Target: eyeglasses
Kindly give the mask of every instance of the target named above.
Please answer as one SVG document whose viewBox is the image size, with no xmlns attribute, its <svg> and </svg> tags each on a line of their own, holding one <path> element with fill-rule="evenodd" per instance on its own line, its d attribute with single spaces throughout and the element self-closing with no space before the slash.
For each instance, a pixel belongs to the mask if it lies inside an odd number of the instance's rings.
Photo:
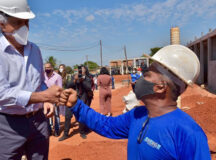
<svg viewBox="0 0 216 160">
<path fill-rule="evenodd" d="M 144 122 L 142 126 L 142 128 L 137 139 L 138 143 L 141 144 L 146 134 L 149 127 L 148 123 L 150 119 L 148 116 L 147 118 Z"/>
</svg>

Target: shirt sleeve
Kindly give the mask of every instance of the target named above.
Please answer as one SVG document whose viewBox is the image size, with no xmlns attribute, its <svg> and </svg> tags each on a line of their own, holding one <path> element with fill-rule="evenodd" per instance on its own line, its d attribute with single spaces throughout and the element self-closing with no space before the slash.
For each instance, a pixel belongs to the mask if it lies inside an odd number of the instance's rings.
<svg viewBox="0 0 216 160">
<path fill-rule="evenodd" d="M 203 132 L 199 131 L 198 133 L 192 134 L 186 138 L 184 142 L 182 144 L 181 151 L 179 157 L 180 157 L 179 160 L 211 160 L 210 150 L 209 149 L 206 136 Z"/>
<path fill-rule="evenodd" d="M 40 49 L 38 47 L 38 53 L 40 54 L 38 54 L 40 61 L 41 62 L 39 62 L 41 67 L 39 68 L 41 68 L 40 72 L 41 76 L 41 82 L 40 91 L 44 91 L 48 89 L 48 88 L 45 82 L 45 76 L 43 66 L 43 59 L 42 58 Z"/>
<path fill-rule="evenodd" d="M 71 110 L 74 114 L 77 120 L 82 123 L 86 124 L 90 129 L 103 136 L 108 138 L 117 139 L 124 139 L 128 138 L 129 129 L 130 123 L 130 112 L 128 112 L 125 114 L 115 117 L 107 117 L 98 113 L 89 107 L 80 100 L 78 99 L 77 103 L 76 104 Z"/>
<path fill-rule="evenodd" d="M 62 88 L 62 77 L 60 75 L 57 80 L 57 86 L 58 86 Z"/>
<path fill-rule="evenodd" d="M 27 91 L 19 89 L 18 87 L 11 87 L 6 78 L 7 74 L 8 74 L 6 68 L 6 64 L 4 64 L 4 62 L 1 58 L 0 63 L 0 98 L 0 106 L 18 106 L 25 107 L 28 103 L 30 99 L 32 92 Z"/>
</svg>

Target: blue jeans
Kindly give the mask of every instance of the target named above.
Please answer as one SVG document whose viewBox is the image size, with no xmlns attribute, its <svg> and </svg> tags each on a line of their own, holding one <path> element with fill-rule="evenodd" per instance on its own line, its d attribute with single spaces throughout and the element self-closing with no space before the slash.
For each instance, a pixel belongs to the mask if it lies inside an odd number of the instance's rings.
<svg viewBox="0 0 216 160">
<path fill-rule="evenodd" d="M 55 106 L 55 111 L 54 116 L 52 117 L 50 119 L 49 117 L 49 122 L 50 128 L 49 126 L 50 130 L 50 134 L 52 130 L 53 127 L 55 132 L 55 133 L 59 134 L 60 124 L 59 108 L 60 107 Z M 54 127 L 53 126 L 53 117 L 54 117 Z"/>
</svg>

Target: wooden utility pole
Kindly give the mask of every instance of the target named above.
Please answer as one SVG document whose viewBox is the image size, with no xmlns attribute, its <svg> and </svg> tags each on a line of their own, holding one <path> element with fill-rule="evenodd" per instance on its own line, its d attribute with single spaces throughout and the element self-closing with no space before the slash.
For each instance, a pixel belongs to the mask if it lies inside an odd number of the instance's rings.
<svg viewBox="0 0 216 160">
<path fill-rule="evenodd" d="M 128 72 L 128 62 L 127 57 L 126 46 L 124 46 L 124 51 L 126 62 L 126 75 Z"/>
<path fill-rule="evenodd" d="M 100 54 L 101 64 L 101 68 L 103 66 L 102 61 L 102 41 L 100 39 Z"/>
</svg>

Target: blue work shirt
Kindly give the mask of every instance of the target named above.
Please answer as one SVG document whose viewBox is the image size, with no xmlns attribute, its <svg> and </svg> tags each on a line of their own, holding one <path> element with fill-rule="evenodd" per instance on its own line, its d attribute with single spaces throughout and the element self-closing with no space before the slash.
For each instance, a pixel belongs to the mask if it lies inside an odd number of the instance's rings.
<svg viewBox="0 0 216 160">
<path fill-rule="evenodd" d="M 143 131 L 143 140 L 140 144 L 137 140 L 141 130 L 143 124 L 146 120 L 148 118 L 147 109 L 143 106 L 134 109 L 126 113 L 116 117 L 107 117 L 96 112 L 78 99 L 76 104 L 71 110 L 74 114 L 79 122 L 86 124 L 90 129 L 101 135 L 109 138 L 118 139 L 128 139 L 128 160 L 210 160 L 210 153 L 208 145 L 206 136 L 203 131 L 195 121 L 187 114 L 179 109 L 173 111 L 158 117 L 151 118 Z"/>
<path fill-rule="evenodd" d="M 136 73 L 134 74 L 133 72 L 131 75 L 131 81 L 134 82 L 140 78 L 140 75 Z"/>
</svg>

